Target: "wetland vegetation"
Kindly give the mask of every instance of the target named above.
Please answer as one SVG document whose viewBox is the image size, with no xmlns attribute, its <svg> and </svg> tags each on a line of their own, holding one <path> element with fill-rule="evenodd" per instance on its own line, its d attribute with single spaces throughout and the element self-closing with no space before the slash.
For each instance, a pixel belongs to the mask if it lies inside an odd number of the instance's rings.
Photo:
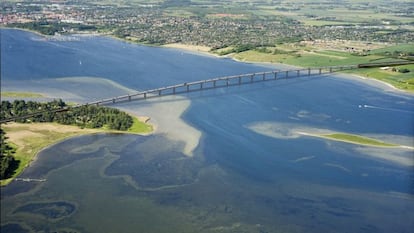
<svg viewBox="0 0 414 233">
<path fill-rule="evenodd" d="M 88 106 L 82 107 L 69 109 L 69 111 L 56 113 L 48 112 L 25 119 L 17 120 L 20 123 L 11 123 L 2 125 L 1 134 L 1 184 L 3 185 L 8 183 L 23 171 L 35 157 L 38 152 L 49 145 L 50 145 L 72 136 L 86 134 L 104 132 L 123 132 L 145 134 L 152 131 L 152 126 L 140 121 L 139 119 L 117 109 L 104 107 Z M 68 107 L 62 100 L 56 100 L 45 103 L 31 101 L 15 100 L 14 102 L 2 101 L 1 106 L 1 119 L 25 115 L 44 110 L 52 110 L 57 108 Z"/>
<path fill-rule="evenodd" d="M 339 133 L 334 133 L 330 134 L 324 134 L 316 135 L 316 137 L 320 137 L 331 140 L 335 140 L 350 143 L 364 145 L 368 146 L 389 147 L 396 147 L 401 146 L 396 144 L 388 143 L 374 139 L 367 137 L 362 136 L 353 134 Z"/>
</svg>

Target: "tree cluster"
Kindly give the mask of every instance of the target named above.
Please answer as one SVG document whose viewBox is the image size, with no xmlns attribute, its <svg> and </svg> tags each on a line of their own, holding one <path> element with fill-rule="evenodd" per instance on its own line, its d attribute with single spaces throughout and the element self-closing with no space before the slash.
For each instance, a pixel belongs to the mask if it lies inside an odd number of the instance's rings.
<svg viewBox="0 0 414 233">
<path fill-rule="evenodd" d="M 68 125 L 76 125 L 83 128 L 100 128 L 104 127 L 109 129 L 118 130 L 122 130 L 124 131 L 131 127 L 133 123 L 133 118 L 128 114 L 117 109 L 100 106 L 92 106 L 92 105 L 76 107 L 70 107 L 66 105 L 66 103 L 61 100 L 56 100 L 49 102 L 43 103 L 31 101 L 17 100 L 12 102 L 6 101 L 1 101 L 1 114 L 0 119 L 5 119 L 22 116 L 25 116 L 33 114 L 33 116 L 23 119 L 16 119 L 16 122 L 24 123 L 29 122 L 55 122 Z"/>
<path fill-rule="evenodd" d="M 0 118 L 1 120 L 15 117 L 31 115 L 33 116 L 23 119 L 16 119 L 16 122 L 24 123 L 33 122 L 56 122 L 61 124 L 72 125 L 88 128 L 99 128 L 103 127 L 116 130 L 126 130 L 132 126 L 133 122 L 133 118 L 126 113 L 116 109 L 100 106 L 91 106 L 69 107 L 61 100 L 56 100 L 45 103 L 30 101 L 16 100 L 12 102 L 6 101 L 1 101 L 1 111 Z M 0 127 L 0 179 L 5 179 L 9 178 L 13 175 L 19 164 L 19 161 L 14 158 L 15 148 L 8 144 L 6 134 Z"/>
<path fill-rule="evenodd" d="M 10 178 L 13 174 L 16 168 L 18 167 L 19 161 L 15 160 L 13 156 L 14 152 L 15 154 L 15 149 L 6 142 L 7 136 L 6 138 L 6 134 L 0 127 L 0 179 L 5 179 Z"/>
</svg>

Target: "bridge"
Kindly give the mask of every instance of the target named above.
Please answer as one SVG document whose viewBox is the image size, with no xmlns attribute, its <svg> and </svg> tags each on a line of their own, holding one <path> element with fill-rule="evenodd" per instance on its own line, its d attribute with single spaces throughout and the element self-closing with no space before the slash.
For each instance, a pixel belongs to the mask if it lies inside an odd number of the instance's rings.
<svg viewBox="0 0 414 233">
<path fill-rule="evenodd" d="M 363 68 L 381 67 L 388 66 L 393 66 L 409 64 L 414 64 L 414 61 L 397 61 L 395 62 L 371 63 L 353 65 L 321 67 L 290 70 L 280 71 L 281 70 L 263 72 L 228 76 L 191 82 L 187 82 L 169 86 L 132 93 L 126 95 L 103 99 L 74 106 L 42 111 L 22 116 L 18 116 L 1 120 L 0 119 L 0 124 L 28 118 L 40 115 L 46 112 L 52 112 L 52 113 L 68 111 L 69 109 L 79 107 L 91 105 L 100 106 L 112 105 L 118 103 L 142 100 L 170 95 L 174 95 L 191 92 L 240 85 L 249 84 L 266 81 L 277 80 L 319 75 L 348 70 Z"/>
<path fill-rule="evenodd" d="M 353 65 L 351 66 L 342 66 L 322 67 L 280 71 L 271 71 L 228 76 L 191 82 L 187 82 L 155 89 L 152 89 L 134 93 L 121 96 L 104 99 L 83 104 L 77 106 L 88 105 L 95 105 L 99 106 L 104 105 L 109 105 L 124 102 L 142 100 L 169 95 L 173 95 L 191 92 L 225 87 L 237 85 L 241 85 L 273 80 L 276 80 L 318 75 L 357 68 L 358 67 Z"/>
</svg>

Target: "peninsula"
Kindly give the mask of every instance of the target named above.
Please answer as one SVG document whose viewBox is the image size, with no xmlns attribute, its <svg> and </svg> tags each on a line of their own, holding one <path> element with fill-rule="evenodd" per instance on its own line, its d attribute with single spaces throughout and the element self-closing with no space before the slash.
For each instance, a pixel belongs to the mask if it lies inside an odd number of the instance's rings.
<svg viewBox="0 0 414 233">
<path fill-rule="evenodd" d="M 83 109 L 71 110 L 65 113 L 56 113 L 51 115 L 47 114 L 23 120 L 19 123 L 14 122 L 1 125 L 1 142 L 2 176 L 0 182 L 1 185 L 7 185 L 25 169 L 35 159 L 37 155 L 42 149 L 71 137 L 88 134 L 103 133 L 128 133 L 144 135 L 151 133 L 153 129 L 152 125 L 148 124 L 149 118 L 131 116 L 116 109 L 92 106 Z M 52 109 L 57 106 L 67 106 L 64 102 L 60 100 L 44 103 L 34 102 L 30 101 L 17 100 L 12 103 L 5 101 L 1 102 L 2 117 L 6 117 L 12 114 L 17 115 L 32 111 L 35 109 L 48 108 Z M 121 123 L 122 118 L 127 123 Z M 95 114 L 95 119 L 91 114 Z M 105 123 L 105 119 L 110 120 Z"/>
</svg>

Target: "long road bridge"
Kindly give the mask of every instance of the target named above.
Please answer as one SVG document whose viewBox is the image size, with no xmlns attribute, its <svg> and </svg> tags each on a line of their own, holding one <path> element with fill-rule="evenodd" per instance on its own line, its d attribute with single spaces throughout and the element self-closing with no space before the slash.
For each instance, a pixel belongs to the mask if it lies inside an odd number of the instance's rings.
<svg viewBox="0 0 414 233">
<path fill-rule="evenodd" d="M 80 105 L 95 105 L 99 106 L 104 105 L 110 105 L 122 102 L 127 102 L 131 101 L 142 100 L 169 95 L 173 95 L 191 92 L 225 87 L 238 85 L 249 84 L 266 81 L 303 77 L 304 76 L 310 76 L 319 75 L 357 68 L 356 66 L 335 66 L 330 67 L 322 67 L 291 70 L 279 71 L 271 71 L 228 76 L 221 77 L 191 82 L 187 82 L 169 86 L 153 89 L 143 91 L 125 95 L 95 101 Z"/>
<path fill-rule="evenodd" d="M 1 120 L 0 123 L 5 123 L 21 119 L 24 119 L 40 115 L 47 112 L 59 112 L 68 111 L 69 109 L 79 107 L 91 105 L 102 106 L 111 105 L 119 103 L 142 100 L 170 95 L 174 95 L 191 92 L 233 86 L 238 85 L 249 84 L 266 81 L 296 78 L 307 76 L 313 76 L 354 69 L 365 68 L 392 66 L 410 64 L 414 64 L 414 61 L 400 61 L 396 62 L 372 63 L 363 64 L 340 66 L 333 66 L 290 70 L 280 71 L 281 70 L 245 74 L 215 78 L 191 82 L 180 83 L 180 84 L 142 91 L 121 96 L 113 97 L 77 105 L 70 107 L 66 107 L 57 109 L 41 111 L 23 116 L 18 116 Z"/>
</svg>

